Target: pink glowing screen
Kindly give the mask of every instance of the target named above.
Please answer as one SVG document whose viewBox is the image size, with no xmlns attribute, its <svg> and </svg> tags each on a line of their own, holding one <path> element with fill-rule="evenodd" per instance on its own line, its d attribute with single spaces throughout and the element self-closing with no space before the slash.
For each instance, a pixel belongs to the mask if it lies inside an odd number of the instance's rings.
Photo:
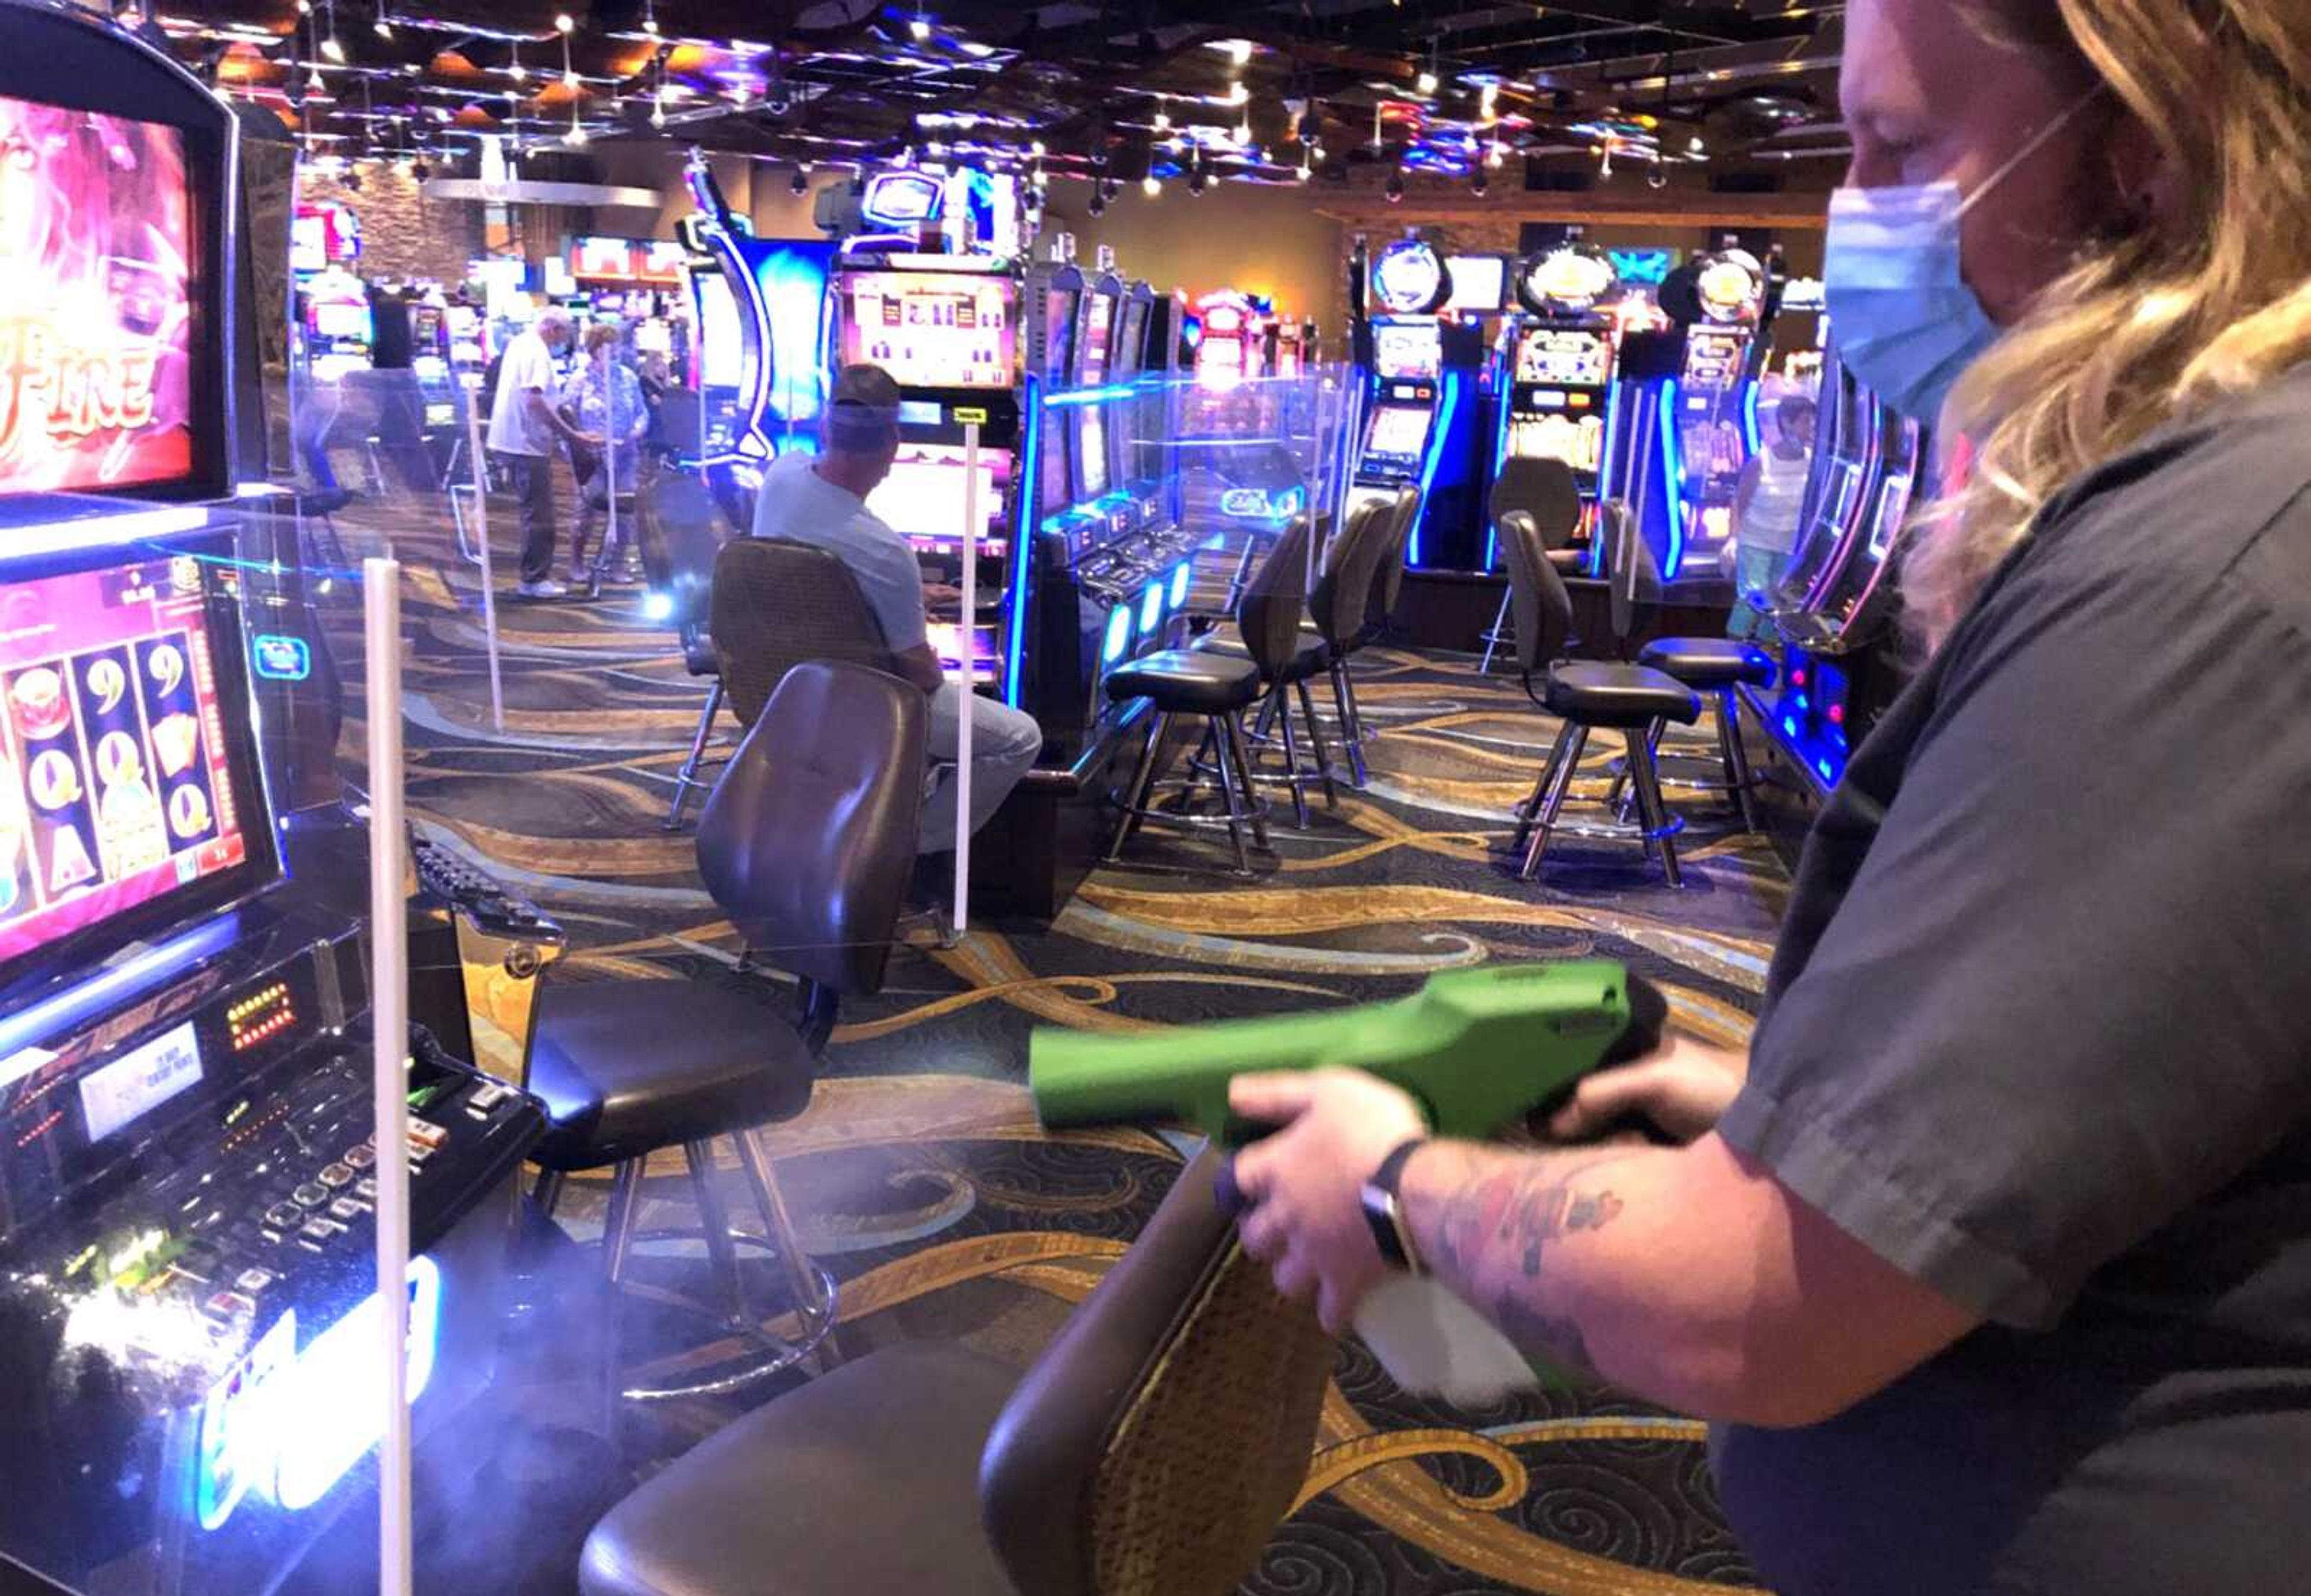
<svg viewBox="0 0 2311 1596">
<path fill-rule="evenodd" d="M 0 298 L 0 494 L 123 488 L 170 482 L 191 475 L 192 198 L 182 135 L 171 127 L 0 97 L 0 279 L 8 288 Z"/>
</svg>

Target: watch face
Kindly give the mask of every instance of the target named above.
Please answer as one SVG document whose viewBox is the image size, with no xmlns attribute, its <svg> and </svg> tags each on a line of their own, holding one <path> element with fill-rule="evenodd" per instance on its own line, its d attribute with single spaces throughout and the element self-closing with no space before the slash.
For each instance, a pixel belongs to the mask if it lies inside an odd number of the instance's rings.
<svg viewBox="0 0 2311 1596">
<path fill-rule="evenodd" d="M 1417 1264 L 1394 1195 L 1376 1185 L 1367 1184 L 1362 1189 L 1362 1208 L 1381 1259 L 1391 1268 L 1417 1273 Z"/>
</svg>

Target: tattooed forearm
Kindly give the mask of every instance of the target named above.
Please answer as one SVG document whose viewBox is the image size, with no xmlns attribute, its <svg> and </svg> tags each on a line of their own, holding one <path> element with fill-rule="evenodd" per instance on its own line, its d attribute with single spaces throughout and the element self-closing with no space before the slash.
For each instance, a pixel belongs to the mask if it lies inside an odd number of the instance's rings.
<svg viewBox="0 0 2311 1596">
<path fill-rule="evenodd" d="M 1550 1254 L 1571 1236 L 1606 1230 L 1626 1209 L 1612 1182 L 1611 1167 L 1644 1153 L 1555 1156 L 1473 1148 L 1439 1148 L 1435 1164 L 1419 1181 L 1426 1198 L 1412 1216 L 1433 1269 L 1522 1347 L 1585 1372 L 1593 1368 L 1579 1323 L 1556 1308 L 1543 1285 Z"/>
</svg>

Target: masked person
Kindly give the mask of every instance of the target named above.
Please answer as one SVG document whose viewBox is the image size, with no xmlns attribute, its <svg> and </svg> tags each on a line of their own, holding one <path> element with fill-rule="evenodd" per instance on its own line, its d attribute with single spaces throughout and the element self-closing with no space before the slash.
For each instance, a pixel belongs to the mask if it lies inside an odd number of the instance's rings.
<svg viewBox="0 0 2311 1596">
<path fill-rule="evenodd" d="M 2311 849 L 2297 842 L 2311 775 L 2311 6 L 2286 0 L 1851 0 L 1841 88 L 1855 161 L 1831 209 L 1827 286 L 1842 352 L 1864 382 L 1973 446 L 1973 471 L 1909 536 L 1905 595 L 1928 654 L 1921 674 L 1858 753 L 1810 839 L 1747 1056 L 1687 1042 L 1588 1081 L 1552 1129 L 1569 1138 L 1641 1113 L 1683 1145 L 1522 1151 L 1430 1139 L 1404 1095 L 1353 1072 L 1239 1080 L 1231 1107 L 1247 1121 L 1289 1123 L 1238 1157 L 1244 1244 L 1339 1326 L 1382 1272 L 1382 1228 L 1525 1347 L 1710 1421 L 1722 1500 L 1765 1583 L 1785 1596 L 2062 1592 L 2276 1596 L 2303 1589 L 2311 1458 L 2311 1046 L 2295 1001 L 2311 984 Z"/>
</svg>

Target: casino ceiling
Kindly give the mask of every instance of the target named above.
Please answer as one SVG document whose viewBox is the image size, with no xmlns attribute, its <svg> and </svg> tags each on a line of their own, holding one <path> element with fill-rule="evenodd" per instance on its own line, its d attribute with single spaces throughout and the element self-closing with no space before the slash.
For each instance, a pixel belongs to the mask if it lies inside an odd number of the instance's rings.
<svg viewBox="0 0 2311 1596">
<path fill-rule="evenodd" d="M 1605 160 L 1769 171 L 1769 161 L 1836 161 L 1845 152 L 1834 106 L 1843 4 L 1767 0 L 1583 0 L 1577 4 L 1478 4 L 1417 0 L 1182 0 L 1023 6 L 1002 0 L 794 4 L 768 0 L 135 0 L 118 14 L 223 90 L 269 108 L 318 155 L 400 160 L 447 170 L 471 164 L 481 135 L 538 153 L 656 137 L 785 162 L 844 165 L 945 157 L 1031 173 L 1118 182 L 1197 169 L 1213 181 L 1338 182 L 1374 163 L 1483 183 L 1505 167 L 1540 187 L 1548 172 Z"/>
</svg>

